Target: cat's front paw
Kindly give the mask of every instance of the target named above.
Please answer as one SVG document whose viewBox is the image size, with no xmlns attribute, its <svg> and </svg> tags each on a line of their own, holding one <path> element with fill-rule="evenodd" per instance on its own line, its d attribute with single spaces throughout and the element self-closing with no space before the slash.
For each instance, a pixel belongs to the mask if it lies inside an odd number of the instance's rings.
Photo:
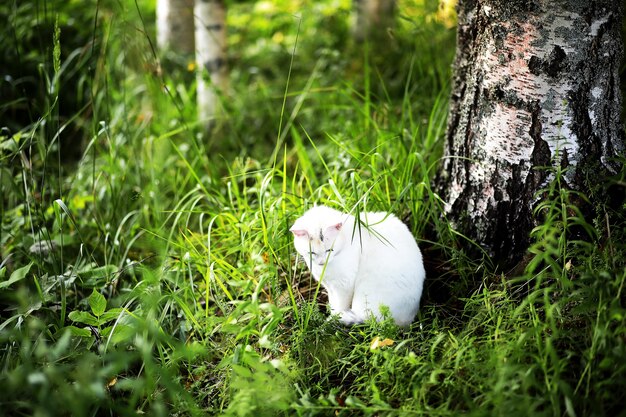
<svg viewBox="0 0 626 417">
<path fill-rule="evenodd" d="M 339 321 L 340 322 L 345 325 L 352 325 L 362 323 L 364 320 L 352 310 L 344 310 L 342 311 L 336 312 L 335 316 L 337 316 Z"/>
</svg>

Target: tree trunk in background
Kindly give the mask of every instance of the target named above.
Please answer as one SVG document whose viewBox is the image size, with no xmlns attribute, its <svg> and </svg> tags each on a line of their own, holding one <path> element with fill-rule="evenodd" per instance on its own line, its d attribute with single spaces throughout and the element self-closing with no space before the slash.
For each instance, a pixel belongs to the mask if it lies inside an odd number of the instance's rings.
<svg viewBox="0 0 626 417">
<path fill-rule="evenodd" d="M 568 0 L 519 0 L 508 2 L 497 0 L 460 0 L 458 7 L 458 32 L 453 84 L 447 133 L 446 155 L 440 181 L 441 193 L 447 203 L 446 212 L 459 231 L 481 244 L 499 261 L 510 262 L 519 259 L 529 245 L 529 235 L 533 225 L 532 210 L 536 200 L 536 192 L 545 187 L 552 175 L 549 171 L 536 168 L 559 165 L 567 168 L 565 186 L 589 194 L 605 177 L 619 168 L 612 158 L 623 149 L 623 130 L 620 122 L 621 102 L 619 69 L 623 48 L 620 34 L 622 13 L 621 1 L 611 0 L 572 1 Z"/>
<path fill-rule="evenodd" d="M 394 28 L 395 6 L 395 0 L 353 0 L 353 35 L 358 42 L 362 42 L 366 40 L 375 40 L 382 39 L 389 29 Z"/>
<path fill-rule="evenodd" d="M 157 16 L 157 45 L 160 51 L 174 55 L 174 58 L 184 62 L 193 56 L 194 52 L 194 33 L 193 10 L 194 0 L 157 0 L 156 14 Z"/>
<path fill-rule="evenodd" d="M 226 91 L 228 84 L 228 77 L 226 61 L 226 8 L 223 0 L 196 0 L 194 12 L 195 18 L 195 37 L 197 70 L 197 92 L 198 114 L 200 121 L 209 127 L 221 108 L 219 94 Z"/>
</svg>

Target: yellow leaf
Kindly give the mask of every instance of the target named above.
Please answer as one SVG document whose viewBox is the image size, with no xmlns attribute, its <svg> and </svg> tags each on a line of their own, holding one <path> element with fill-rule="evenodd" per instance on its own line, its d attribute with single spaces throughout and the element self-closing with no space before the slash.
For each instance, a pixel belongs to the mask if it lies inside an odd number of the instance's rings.
<svg viewBox="0 0 626 417">
<path fill-rule="evenodd" d="M 392 346 L 394 343 L 393 339 L 386 338 L 382 340 L 378 337 L 375 337 L 372 341 L 370 345 L 370 350 L 376 350 L 376 349 L 388 346 Z"/>
<path fill-rule="evenodd" d="M 187 66 L 187 70 L 190 72 L 194 71 L 196 68 L 196 63 L 194 61 L 190 61 Z"/>
<path fill-rule="evenodd" d="M 109 381 L 106 386 L 109 389 L 116 385 L 117 381 L 117 377 L 115 377 Z"/>
</svg>

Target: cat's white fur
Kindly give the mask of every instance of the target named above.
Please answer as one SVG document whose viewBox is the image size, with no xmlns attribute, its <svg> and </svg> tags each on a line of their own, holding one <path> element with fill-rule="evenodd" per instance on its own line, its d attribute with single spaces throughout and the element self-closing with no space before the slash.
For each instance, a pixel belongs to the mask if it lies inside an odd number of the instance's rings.
<svg viewBox="0 0 626 417">
<path fill-rule="evenodd" d="M 360 223 L 352 216 L 324 206 L 315 206 L 297 219 L 290 230 L 294 236 L 294 246 L 311 271 L 315 279 L 321 282 L 328 294 L 331 312 L 339 316 L 339 320 L 346 324 L 361 323 L 372 315 L 377 319 L 381 318 L 380 306 L 387 306 L 395 322 L 401 326 L 408 326 L 413 320 L 418 310 L 425 277 L 422 255 L 414 238 L 406 226 L 392 214 L 381 212 L 360 213 Z"/>
</svg>

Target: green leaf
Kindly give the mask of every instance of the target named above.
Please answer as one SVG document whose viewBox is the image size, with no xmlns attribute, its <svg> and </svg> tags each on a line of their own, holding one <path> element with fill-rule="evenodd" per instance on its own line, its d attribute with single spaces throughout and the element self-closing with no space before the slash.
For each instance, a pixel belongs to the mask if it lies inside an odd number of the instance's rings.
<svg viewBox="0 0 626 417">
<path fill-rule="evenodd" d="M 92 332 L 87 328 L 81 328 L 74 326 L 66 326 L 65 329 L 66 329 L 74 336 L 83 337 L 87 338 L 92 337 Z"/>
<path fill-rule="evenodd" d="M 94 277 L 105 278 L 110 275 L 115 273 L 119 270 L 116 265 L 107 264 L 103 266 L 98 267 L 91 265 L 81 269 L 78 274 L 84 279 L 89 279 Z"/>
<path fill-rule="evenodd" d="M 107 303 L 104 296 L 94 289 L 88 300 L 90 306 L 92 311 L 95 316 L 99 317 L 105 312 Z"/>
<path fill-rule="evenodd" d="M 97 326 L 100 324 L 97 318 L 91 314 L 87 312 L 79 311 L 73 311 L 69 313 L 68 318 L 73 321 L 86 324 L 88 325 Z"/>
<path fill-rule="evenodd" d="M 93 265 L 89 265 L 86 267 L 81 269 L 78 274 L 83 281 L 84 286 L 91 287 L 97 287 L 101 286 L 106 282 L 112 280 L 112 275 L 118 272 L 117 266 L 113 265 L 106 265 L 98 267 Z"/>
<path fill-rule="evenodd" d="M 236 374 L 245 378 L 252 378 L 253 374 L 251 370 L 244 366 L 236 364 L 231 364 L 233 370 Z"/>
<path fill-rule="evenodd" d="M 6 288 L 16 282 L 21 280 L 25 278 L 33 264 L 31 261 L 29 264 L 16 270 L 11 274 L 10 278 L 6 281 L 0 282 L 0 289 Z"/>
<path fill-rule="evenodd" d="M 117 319 L 125 310 L 122 308 L 114 308 L 105 312 L 100 316 L 99 317 L 99 322 L 102 324 L 107 322 L 113 320 Z"/>
<path fill-rule="evenodd" d="M 124 342 L 132 340 L 135 336 L 137 332 L 135 328 L 127 325 L 121 324 L 117 324 L 119 325 L 107 327 L 102 330 L 101 334 L 103 338 L 108 339 L 110 335 L 111 335 L 110 341 L 114 345 Z M 113 332 L 112 336 L 111 332 Z"/>
</svg>

